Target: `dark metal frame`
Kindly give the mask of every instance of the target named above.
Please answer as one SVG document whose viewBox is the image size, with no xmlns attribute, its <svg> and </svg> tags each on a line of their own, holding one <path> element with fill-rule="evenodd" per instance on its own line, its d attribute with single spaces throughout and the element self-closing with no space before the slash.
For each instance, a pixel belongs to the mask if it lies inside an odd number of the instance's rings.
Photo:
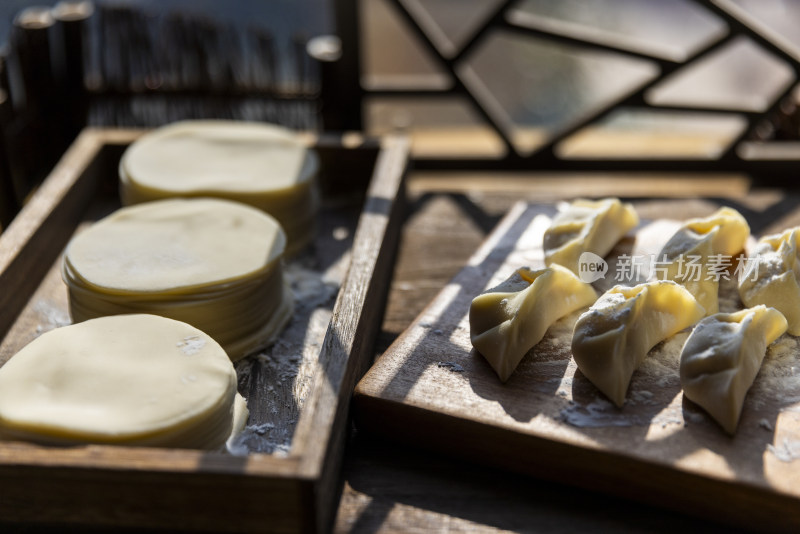
<svg viewBox="0 0 800 534">
<path fill-rule="evenodd" d="M 440 67 L 453 81 L 453 86 L 442 89 L 367 89 L 361 83 L 359 0 L 336 0 L 336 16 L 337 32 L 342 42 L 342 56 L 336 69 L 336 76 L 322 76 L 323 96 L 336 85 L 336 103 L 323 118 L 326 129 L 363 129 L 363 101 L 369 96 L 402 97 L 461 97 L 467 100 L 483 120 L 499 137 L 505 145 L 506 153 L 502 158 L 417 159 L 417 168 L 448 169 L 487 169 L 595 171 L 660 171 L 747 172 L 761 181 L 788 182 L 800 166 L 800 143 L 759 140 L 758 129 L 780 117 L 781 105 L 790 99 L 800 77 L 800 52 L 790 49 L 778 35 L 764 26 L 730 0 L 692 0 L 724 21 L 728 26 L 728 32 L 720 38 L 703 46 L 684 61 L 675 61 L 636 50 L 616 39 L 587 39 L 555 31 L 530 19 L 507 16 L 520 0 L 504 0 L 486 18 L 454 55 L 446 56 L 423 29 L 425 13 L 411 13 L 402 0 L 387 0 Z M 534 36 L 555 42 L 603 50 L 656 63 L 661 74 L 631 93 L 551 135 L 547 142 L 529 154 L 519 154 L 509 136 L 510 127 L 488 109 L 459 76 L 457 64 L 475 50 L 493 29 Z M 558 157 L 556 146 L 572 134 L 622 108 L 734 114 L 744 117 L 748 125 L 717 159 L 635 158 L 590 158 L 570 159 Z M 658 106 L 647 103 L 646 92 L 675 72 L 709 55 L 741 35 L 745 35 L 789 65 L 795 77 L 763 112 L 688 106 Z"/>
</svg>

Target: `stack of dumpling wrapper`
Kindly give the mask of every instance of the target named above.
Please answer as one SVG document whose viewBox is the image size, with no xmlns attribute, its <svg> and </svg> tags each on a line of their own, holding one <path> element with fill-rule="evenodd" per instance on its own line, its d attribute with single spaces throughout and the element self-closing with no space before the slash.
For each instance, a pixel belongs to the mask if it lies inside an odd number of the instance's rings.
<svg viewBox="0 0 800 534">
<path fill-rule="evenodd" d="M 277 222 L 261 211 L 239 203 L 216 199 L 174 199 L 147 203 L 120 209 L 75 237 L 68 246 L 63 263 L 62 276 L 68 286 L 71 316 L 75 322 L 102 316 L 130 313 L 156 314 L 188 323 L 208 334 L 222 345 L 232 360 L 237 360 L 271 343 L 290 318 L 293 309 L 291 291 L 283 280 L 282 260 L 286 237 Z"/>
<path fill-rule="evenodd" d="M 233 366 L 223 349 L 204 333 L 187 324 L 153 315 L 123 315 L 96 319 L 47 332 L 26 346 L 0 369 L 0 437 L 63 445 L 90 443 L 211 449 L 217 449 L 242 428 L 247 417 L 246 402 L 236 391 L 237 381 Z"/>
<path fill-rule="evenodd" d="M 281 224 L 287 236 L 287 256 L 293 256 L 311 242 L 314 232 L 314 223 L 319 201 L 315 180 L 319 165 L 317 155 L 289 130 L 270 124 L 238 121 L 207 120 L 177 122 L 149 132 L 131 145 L 122 157 L 119 168 L 121 201 L 125 205 L 176 197 L 209 197 L 222 198 L 248 204 L 269 214 Z"/>
</svg>

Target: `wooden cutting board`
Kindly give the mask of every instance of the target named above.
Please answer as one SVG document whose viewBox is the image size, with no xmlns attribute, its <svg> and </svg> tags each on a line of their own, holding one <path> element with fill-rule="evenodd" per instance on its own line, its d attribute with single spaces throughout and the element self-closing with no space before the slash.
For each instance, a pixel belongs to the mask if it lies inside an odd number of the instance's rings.
<svg viewBox="0 0 800 534">
<path fill-rule="evenodd" d="M 634 375 L 624 407 L 617 409 L 578 371 L 570 351 L 572 329 L 579 312 L 557 321 L 504 385 L 481 355 L 472 349 L 469 337 L 468 308 L 473 297 L 502 280 L 520 266 L 543 267 L 542 237 L 556 209 L 552 206 L 518 204 L 511 210 L 469 262 L 375 364 L 356 388 L 355 405 L 358 428 L 431 449 L 556 481 L 608 492 L 724 521 L 738 526 L 789 530 L 800 527 L 800 339 L 784 335 L 770 347 L 761 370 L 748 395 L 736 435 L 730 438 L 699 407 L 683 399 L 678 376 L 679 353 L 689 331 L 677 334 L 654 348 Z M 680 223 L 675 220 L 645 221 L 610 253 L 608 275 L 594 284 L 600 292 L 617 282 L 625 269 L 617 269 L 620 255 L 642 256 L 657 252 Z M 732 279 L 721 282 L 720 311 L 731 311 L 742 308 Z M 664 202 L 662 213 L 686 215 L 685 204 Z M 715 207 L 711 205 L 692 215 L 706 215 Z"/>
</svg>

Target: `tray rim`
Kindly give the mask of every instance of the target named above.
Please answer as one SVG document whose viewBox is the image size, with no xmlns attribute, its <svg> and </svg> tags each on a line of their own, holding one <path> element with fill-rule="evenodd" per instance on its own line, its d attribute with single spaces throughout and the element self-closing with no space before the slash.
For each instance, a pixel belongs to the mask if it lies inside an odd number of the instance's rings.
<svg viewBox="0 0 800 534">
<path fill-rule="evenodd" d="M 289 454 L 285 458 L 258 452 L 242 457 L 198 450 L 132 447 L 109 445 L 91 445 L 61 449 L 19 442 L 0 442 L 0 480 L 9 469 L 16 471 L 27 468 L 101 470 L 122 475 L 132 470 L 175 476 L 205 474 L 212 476 L 229 475 L 260 480 L 267 484 L 272 480 L 297 481 L 302 499 L 314 498 L 314 510 L 301 523 L 303 530 L 325 530 L 334 510 L 324 510 L 331 495 L 336 465 L 344 435 L 349 402 L 355 382 L 368 367 L 369 362 L 364 362 L 372 343 L 360 343 L 365 329 L 375 327 L 362 321 L 362 313 L 369 299 L 385 305 L 385 292 L 376 279 L 391 276 L 390 264 L 396 244 L 404 187 L 409 161 L 409 143 L 403 136 L 365 137 L 355 134 L 306 134 L 301 135 L 311 147 L 378 151 L 353 239 L 351 261 L 339 291 L 314 373 L 313 386 L 299 417 Z M 83 130 L 17 216 L 0 236 L 0 288 L 7 287 L 21 274 L 13 271 L 22 263 L 38 259 L 47 266 L 21 291 L 0 291 L 0 335 L 4 338 L 54 260 L 47 261 L 47 245 L 60 238 L 51 235 L 64 228 L 47 229 L 68 216 L 64 204 L 78 202 L 70 211 L 83 214 L 101 179 L 93 169 L 109 144 L 123 148 L 148 130 L 141 129 L 99 128 L 89 127 Z M 0 521 L 7 521 L 8 508 L 0 500 Z"/>
</svg>

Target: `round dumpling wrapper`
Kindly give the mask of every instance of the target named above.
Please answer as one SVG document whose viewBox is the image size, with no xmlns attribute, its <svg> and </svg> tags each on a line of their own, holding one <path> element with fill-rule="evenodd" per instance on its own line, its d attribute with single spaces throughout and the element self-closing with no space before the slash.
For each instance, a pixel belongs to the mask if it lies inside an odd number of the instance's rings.
<svg viewBox="0 0 800 534">
<path fill-rule="evenodd" d="M 86 442 L 170 445 L 190 447 L 215 447 L 224 443 L 233 428 L 234 400 L 236 396 L 236 373 L 224 350 L 211 338 L 199 330 L 185 323 L 153 315 L 121 315 L 95 319 L 47 332 L 23 348 L 0 369 L 0 434 L 57 443 Z M 182 436 L 185 442 L 174 444 L 173 436 Z"/>
</svg>

